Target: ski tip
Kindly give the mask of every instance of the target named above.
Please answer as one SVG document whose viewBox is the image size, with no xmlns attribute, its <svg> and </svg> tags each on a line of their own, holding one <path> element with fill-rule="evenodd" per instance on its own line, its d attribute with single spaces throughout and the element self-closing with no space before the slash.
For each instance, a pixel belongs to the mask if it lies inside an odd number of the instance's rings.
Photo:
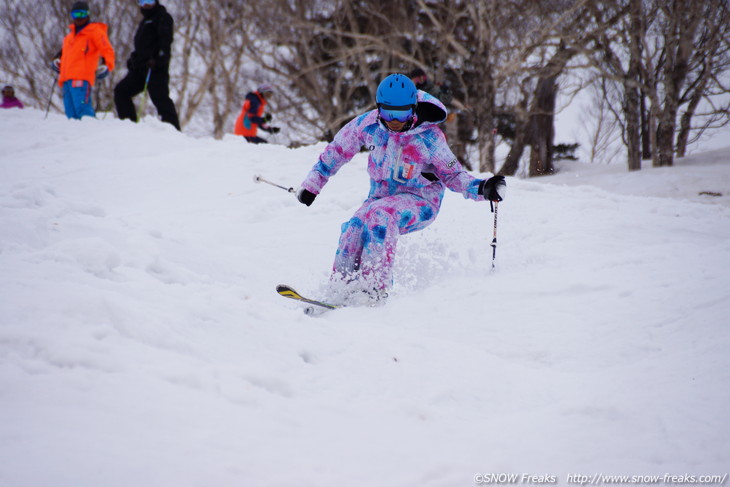
<svg viewBox="0 0 730 487">
<path fill-rule="evenodd" d="M 330 304 L 325 302 L 314 299 L 311 299 L 303 296 L 296 291 L 288 285 L 281 284 L 276 286 L 277 293 L 282 296 L 288 298 L 319 307 L 329 309 L 335 309 L 340 306 Z"/>
</svg>

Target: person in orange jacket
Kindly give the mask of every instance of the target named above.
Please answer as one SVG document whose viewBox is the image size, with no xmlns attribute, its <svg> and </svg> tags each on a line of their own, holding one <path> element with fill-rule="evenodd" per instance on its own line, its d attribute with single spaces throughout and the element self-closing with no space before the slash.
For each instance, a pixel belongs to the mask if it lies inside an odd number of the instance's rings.
<svg viewBox="0 0 730 487">
<path fill-rule="evenodd" d="M 64 38 L 62 50 L 53 62 L 53 67 L 59 74 L 58 84 L 62 87 L 65 112 L 68 118 L 80 119 L 84 116 L 96 117 L 92 104 L 91 90 L 97 79 L 103 79 L 114 69 L 115 61 L 115 54 L 107 34 L 107 24 L 90 21 L 90 11 L 88 3 L 81 1 L 77 1 L 72 6 L 70 12 L 73 23 L 69 25 L 70 33 Z M 102 64 L 98 65 L 101 57 Z"/>
<path fill-rule="evenodd" d="M 272 119 L 270 114 L 264 115 L 265 108 L 268 100 L 273 93 L 273 89 L 271 85 L 267 84 L 262 84 L 253 92 L 249 92 L 247 95 L 241 111 L 234 125 L 234 134 L 242 136 L 249 142 L 254 143 L 267 143 L 267 140 L 257 136 L 257 131 L 259 127 L 263 130 L 274 134 L 280 131 L 280 127 L 269 127 L 268 122 Z"/>
</svg>

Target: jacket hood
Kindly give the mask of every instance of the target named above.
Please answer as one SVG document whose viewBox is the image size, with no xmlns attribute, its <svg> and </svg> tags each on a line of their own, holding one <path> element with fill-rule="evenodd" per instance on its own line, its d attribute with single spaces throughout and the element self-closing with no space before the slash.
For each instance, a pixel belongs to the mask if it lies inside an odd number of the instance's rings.
<svg viewBox="0 0 730 487">
<path fill-rule="evenodd" d="M 446 120 L 447 114 L 447 110 L 441 101 L 427 92 L 418 89 L 417 96 L 418 103 L 416 111 L 417 119 L 416 127 L 417 127 L 424 123 L 440 123 Z"/>
</svg>

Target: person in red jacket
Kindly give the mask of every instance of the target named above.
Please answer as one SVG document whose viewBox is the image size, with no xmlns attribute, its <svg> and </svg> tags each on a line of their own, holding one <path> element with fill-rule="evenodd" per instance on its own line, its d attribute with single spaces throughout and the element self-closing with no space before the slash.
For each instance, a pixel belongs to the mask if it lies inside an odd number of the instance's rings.
<svg viewBox="0 0 730 487">
<path fill-rule="evenodd" d="M 90 22 L 90 11 L 88 3 L 81 1 L 73 3 L 70 12 L 73 23 L 69 25 L 70 33 L 64 38 L 62 50 L 53 62 L 53 67 L 59 74 L 58 84 L 62 87 L 65 111 L 68 118 L 80 119 L 84 116 L 96 117 L 93 109 L 91 92 L 96 80 L 105 78 L 114 68 L 115 62 L 115 54 L 108 37 L 106 24 L 94 22 Z M 103 65 L 98 65 L 101 59 Z"/>
<path fill-rule="evenodd" d="M 257 133 L 259 127 L 263 130 L 274 134 L 280 131 L 280 127 L 269 127 L 268 122 L 272 119 L 270 114 L 264 115 L 265 108 L 268 100 L 273 93 L 273 88 L 268 84 L 263 84 L 258 87 L 256 91 L 248 93 L 234 127 L 234 134 L 243 136 L 248 142 L 255 143 L 267 143 L 268 141 L 258 136 Z"/>
</svg>

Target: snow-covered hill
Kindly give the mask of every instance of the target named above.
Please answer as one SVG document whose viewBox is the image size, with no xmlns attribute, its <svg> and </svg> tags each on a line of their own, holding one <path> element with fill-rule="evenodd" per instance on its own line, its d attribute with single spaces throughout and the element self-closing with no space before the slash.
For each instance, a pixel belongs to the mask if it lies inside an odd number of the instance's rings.
<svg viewBox="0 0 730 487">
<path fill-rule="evenodd" d="M 690 157 L 673 168 L 630 173 L 613 166 L 570 166 L 556 176 L 534 180 L 508 179 L 508 199 L 500 205 L 496 272 L 491 270 L 492 215 L 486 206 L 449 193 L 435 225 L 400 240 L 394 293 L 385 307 L 338 310 L 313 319 L 303 314 L 298 304 L 275 295 L 274 286 L 284 282 L 313 295 L 327 279 L 342 223 L 358 208 L 368 189 L 364 155 L 357 156 L 307 209 L 283 190 L 252 182 L 255 173 L 286 186 L 298 185 L 324 146 L 292 150 L 277 146 L 252 146 L 232 136 L 221 141 L 191 138 L 151 119 L 137 125 L 112 119 L 75 121 L 34 110 L 0 112 L 3 147 L 0 162 L 0 487 L 252 486 L 449 487 L 477 485 L 485 474 L 513 473 L 555 476 L 556 484 L 567 484 L 569 474 L 724 475 L 730 464 L 730 353 L 730 148 Z"/>
</svg>

